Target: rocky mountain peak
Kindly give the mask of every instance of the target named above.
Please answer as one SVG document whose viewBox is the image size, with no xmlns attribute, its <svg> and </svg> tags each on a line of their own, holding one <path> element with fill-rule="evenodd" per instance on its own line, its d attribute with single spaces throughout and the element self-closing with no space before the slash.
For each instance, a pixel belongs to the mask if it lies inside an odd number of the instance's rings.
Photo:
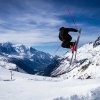
<svg viewBox="0 0 100 100">
<path fill-rule="evenodd" d="M 96 39 L 93 45 L 93 47 L 95 47 L 99 45 L 100 45 L 100 35 L 97 39 L 97 41 Z"/>
</svg>

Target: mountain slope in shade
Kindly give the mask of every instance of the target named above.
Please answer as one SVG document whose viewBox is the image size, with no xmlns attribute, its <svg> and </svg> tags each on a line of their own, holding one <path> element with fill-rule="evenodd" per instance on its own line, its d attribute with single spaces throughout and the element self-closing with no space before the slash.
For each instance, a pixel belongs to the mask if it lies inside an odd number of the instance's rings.
<svg viewBox="0 0 100 100">
<path fill-rule="evenodd" d="M 53 64 L 53 67 L 49 66 L 51 65 L 52 65 L 52 64 L 57 62 L 58 57 L 54 57 L 47 53 L 40 51 L 37 50 L 32 47 L 28 47 L 24 45 L 21 45 L 13 44 L 9 42 L 5 43 L 0 43 L 0 66 L 1 66 L 5 68 L 21 72 L 32 74 L 46 75 L 49 76 L 55 66 Z M 50 69 L 50 70 L 48 73 L 48 69 Z"/>
<path fill-rule="evenodd" d="M 72 66 L 69 66 L 69 61 L 66 59 L 61 62 L 59 67 L 55 70 L 52 72 L 52 76 L 57 76 L 64 77 L 69 79 L 70 78 L 77 78 L 84 79 L 95 78 L 99 78 L 100 76 L 100 44 L 99 46 L 98 41 L 100 41 L 99 37 L 95 42 L 95 43 L 90 43 L 86 44 L 78 49 L 77 57 L 77 61 L 72 64 Z M 70 58 L 71 56 L 71 52 L 70 52 L 65 55 L 65 56 Z M 95 46 L 93 45 L 95 44 Z"/>
</svg>

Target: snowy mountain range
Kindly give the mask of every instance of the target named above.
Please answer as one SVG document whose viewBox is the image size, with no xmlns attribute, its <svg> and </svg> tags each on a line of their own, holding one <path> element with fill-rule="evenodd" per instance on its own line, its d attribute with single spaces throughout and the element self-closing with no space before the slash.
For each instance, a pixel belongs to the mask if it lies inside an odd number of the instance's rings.
<svg viewBox="0 0 100 100">
<path fill-rule="evenodd" d="M 62 59 L 56 56 L 54 57 L 47 53 L 42 52 L 37 50 L 32 47 L 27 47 L 24 45 L 18 45 L 14 44 L 7 42 L 9 43 L 0 43 L 0 66 L 4 67 L 5 68 L 20 72 L 22 72 L 32 74 L 36 74 L 46 76 L 50 76 L 50 75 L 54 77 L 58 76 L 68 78 L 75 78 L 84 79 L 100 77 L 100 73 L 99 75 L 100 69 L 100 37 L 98 37 L 93 44 L 92 42 L 87 44 L 86 44 L 79 48 L 77 54 L 77 58 L 75 62 L 74 60 L 71 66 L 70 65 L 70 59 L 72 54 L 73 53 L 69 52 L 64 56 L 66 57 Z"/>
<path fill-rule="evenodd" d="M 71 52 L 69 52 L 65 55 L 65 59 L 61 61 L 58 68 L 52 72 L 52 76 L 56 76 L 54 77 L 58 76 L 63 77 L 70 79 L 68 78 L 83 79 L 89 79 L 100 78 L 100 38 L 99 36 L 93 44 L 92 42 L 84 45 L 78 49 L 76 61 L 73 61 L 72 65 L 70 66 L 69 62 L 70 63 L 71 54 L 72 56 Z"/>
<path fill-rule="evenodd" d="M 42 61 L 46 60 L 45 57 L 47 57 L 52 62 L 52 59 L 56 58 L 57 62 L 58 56 L 57 58 L 45 53 L 38 51 L 37 50 L 33 48 L 27 47 L 23 45 L 14 45 L 10 43 L 4 43 L 0 44 L 0 93 L 0 100 L 30 100 L 79 100 L 100 100 L 100 74 L 100 46 L 98 41 L 100 41 L 98 38 L 94 43 L 90 43 L 86 44 L 78 49 L 77 56 L 77 61 L 73 62 L 71 67 L 70 65 L 69 67 L 70 56 L 71 58 L 71 51 L 66 54 L 64 59 L 62 59 L 60 63 L 58 62 L 57 63 L 53 60 L 53 61 L 54 62 L 45 67 L 45 68 L 45 71 L 44 70 L 43 66 L 38 70 L 46 72 L 47 71 L 46 75 L 47 74 L 51 72 L 52 72 L 52 76 L 60 76 L 58 77 L 48 77 L 36 75 L 29 74 L 25 74 L 29 72 L 26 72 L 28 70 L 22 69 L 24 68 L 20 66 L 25 66 L 25 67 L 30 69 L 31 63 L 29 62 L 34 61 L 38 61 L 41 57 Z M 32 68 L 33 69 L 35 68 L 37 71 L 38 67 L 39 66 Z M 36 58 L 34 60 L 34 54 Z M 25 73 L 19 73 L 23 71 Z M 41 64 L 45 65 L 43 62 Z M 56 66 L 54 70 L 54 68 L 55 64 Z M 36 54 L 37 55 L 39 56 L 37 58 Z M 26 65 L 29 64 L 30 66 Z M 20 72 L 16 72 L 19 71 L 21 71 Z M 12 70 L 7 70 L 10 69 Z"/>
<path fill-rule="evenodd" d="M 0 43 L 0 66 L 1 66 L 8 69 L 16 71 L 21 72 L 32 74 L 36 74 L 49 76 L 49 75 L 56 66 L 55 66 L 58 61 L 57 59 L 59 58 L 56 56 L 54 57 L 47 53 L 45 53 L 41 51 L 39 51 L 35 49 L 32 47 L 26 47 L 25 45 L 21 45 L 13 44 L 9 42 L 5 43 Z"/>
</svg>

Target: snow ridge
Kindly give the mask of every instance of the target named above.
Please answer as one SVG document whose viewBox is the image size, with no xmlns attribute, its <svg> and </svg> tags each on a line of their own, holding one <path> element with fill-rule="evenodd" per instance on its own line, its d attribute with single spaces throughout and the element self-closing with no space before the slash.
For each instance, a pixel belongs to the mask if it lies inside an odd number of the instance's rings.
<svg viewBox="0 0 100 100">
<path fill-rule="evenodd" d="M 100 45 L 100 35 L 95 42 L 94 41 L 93 47 L 95 47 L 99 45 Z"/>
<path fill-rule="evenodd" d="M 60 62 L 60 66 L 55 70 L 52 72 L 52 76 L 59 76 L 63 78 L 63 77 L 65 78 L 69 78 L 67 79 L 71 78 L 86 79 L 90 79 L 99 78 L 100 76 L 100 72 L 99 74 L 100 70 L 100 45 L 96 45 L 94 49 L 94 45 L 93 43 L 89 43 L 84 45 L 78 49 L 77 57 L 77 61 L 73 62 L 71 66 L 69 66 L 69 62 L 71 62 L 66 58 L 67 56 L 70 60 L 71 56 L 71 52 L 68 52 L 65 56 L 66 59 Z M 95 41 L 100 40 L 100 36 L 99 38 Z M 96 42 L 94 43 L 98 43 L 100 42 Z"/>
</svg>

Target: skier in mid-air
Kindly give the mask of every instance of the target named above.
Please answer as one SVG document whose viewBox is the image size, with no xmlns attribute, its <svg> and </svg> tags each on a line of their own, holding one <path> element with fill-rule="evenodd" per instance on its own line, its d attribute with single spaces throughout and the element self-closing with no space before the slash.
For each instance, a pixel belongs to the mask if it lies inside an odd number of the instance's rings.
<svg viewBox="0 0 100 100">
<path fill-rule="evenodd" d="M 70 48 L 72 51 L 73 53 L 75 51 L 76 47 L 75 43 L 77 42 L 71 42 L 72 38 L 71 35 L 67 34 L 70 32 L 78 32 L 78 30 L 73 28 L 69 28 L 61 27 L 59 30 L 59 38 L 62 42 L 61 46 L 64 48 Z"/>
</svg>

